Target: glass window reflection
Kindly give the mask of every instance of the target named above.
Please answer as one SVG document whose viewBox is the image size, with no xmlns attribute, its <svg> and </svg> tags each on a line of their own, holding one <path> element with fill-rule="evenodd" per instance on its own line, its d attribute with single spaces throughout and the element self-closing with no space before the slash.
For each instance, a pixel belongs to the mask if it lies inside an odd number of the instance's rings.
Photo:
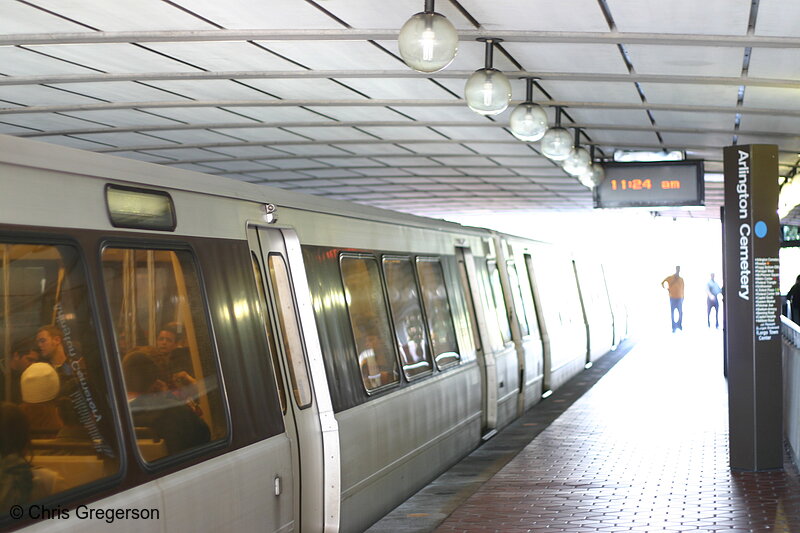
<svg viewBox="0 0 800 533">
<path fill-rule="evenodd" d="M 418 258 L 417 266 L 424 307 L 426 313 L 434 359 L 439 369 L 458 363 L 460 361 L 454 325 L 445 284 L 442 266 L 437 258 Z"/>
<path fill-rule="evenodd" d="M 372 391 L 399 382 L 399 370 L 392 343 L 392 337 L 386 303 L 383 292 L 377 260 L 371 256 L 342 256 L 340 264 L 348 311 L 352 328 L 362 380 L 367 391 Z"/>
<path fill-rule="evenodd" d="M 415 377 L 429 372 L 432 368 L 431 356 L 422 316 L 421 307 L 415 279 L 413 267 L 409 258 L 384 258 L 383 264 L 395 332 L 395 336 L 399 351 L 405 376 L 409 380 Z"/>
</svg>

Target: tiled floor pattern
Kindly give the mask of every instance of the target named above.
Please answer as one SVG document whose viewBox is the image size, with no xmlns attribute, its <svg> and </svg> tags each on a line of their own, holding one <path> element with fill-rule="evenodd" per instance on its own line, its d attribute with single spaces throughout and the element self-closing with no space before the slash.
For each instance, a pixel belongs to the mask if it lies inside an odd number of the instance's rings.
<svg viewBox="0 0 800 533">
<path fill-rule="evenodd" d="M 557 389 L 549 398 L 543 400 L 464 459 L 436 479 L 367 530 L 367 533 L 427 533 L 433 531 L 454 511 L 498 472 L 537 436 L 601 379 L 607 372 L 631 350 L 635 343 L 626 340 L 616 351 L 610 352 L 599 360 L 590 368 L 582 372 Z"/>
<path fill-rule="evenodd" d="M 726 388 L 721 366 L 721 331 L 701 331 L 656 337 L 638 345 L 582 398 L 577 401 L 443 523 L 436 532 L 611 532 L 634 531 L 652 533 L 664 531 L 800 532 L 800 483 L 797 470 L 787 458 L 784 471 L 753 473 L 732 473 L 728 465 L 727 411 Z"/>
</svg>

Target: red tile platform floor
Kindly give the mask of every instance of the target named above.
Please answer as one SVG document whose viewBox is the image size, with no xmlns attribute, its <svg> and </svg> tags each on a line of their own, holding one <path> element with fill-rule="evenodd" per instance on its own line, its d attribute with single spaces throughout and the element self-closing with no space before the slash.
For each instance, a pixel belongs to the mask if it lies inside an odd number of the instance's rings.
<svg viewBox="0 0 800 533">
<path fill-rule="evenodd" d="M 800 476 L 787 456 L 784 471 L 749 473 L 732 472 L 728 466 L 727 391 L 722 371 L 722 333 L 713 329 L 655 337 L 640 343 L 601 380 L 440 525 L 436 532 L 648 532 L 720 531 L 731 532 L 800 532 Z"/>
</svg>

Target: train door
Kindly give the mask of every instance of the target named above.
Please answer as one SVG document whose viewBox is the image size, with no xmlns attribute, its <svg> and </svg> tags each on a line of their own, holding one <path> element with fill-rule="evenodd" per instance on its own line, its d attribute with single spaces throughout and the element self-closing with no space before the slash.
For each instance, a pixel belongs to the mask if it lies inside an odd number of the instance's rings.
<svg viewBox="0 0 800 533">
<path fill-rule="evenodd" d="M 517 416 L 520 416 L 541 397 L 541 374 L 543 355 L 541 339 L 536 321 L 531 319 L 529 309 L 532 305 L 532 297 L 524 298 L 522 287 L 511 243 L 503 239 L 497 239 L 498 263 L 505 268 L 499 268 L 500 280 L 505 299 L 506 310 L 511 328 L 512 338 L 517 354 L 518 393 L 517 398 Z"/>
<path fill-rule="evenodd" d="M 482 433 L 487 439 L 496 432 L 497 416 L 497 378 L 493 353 L 491 347 L 486 340 L 488 336 L 485 319 L 477 287 L 477 276 L 473 256 L 469 248 L 456 247 L 456 257 L 458 265 L 460 279 L 466 299 L 467 309 L 475 347 L 477 359 L 481 370 L 481 379 Z"/>
<path fill-rule="evenodd" d="M 586 334 L 586 342 L 585 367 L 588 368 L 592 366 L 591 348 L 592 344 L 591 330 L 590 325 L 587 308 L 587 305 L 589 301 L 589 294 L 583 290 L 578 272 L 578 268 L 574 260 L 571 261 L 577 287 Z"/>
<path fill-rule="evenodd" d="M 534 272 L 532 257 L 530 253 L 526 253 L 524 256 L 525 265 L 532 292 L 537 319 L 541 336 L 543 355 L 543 382 L 542 387 L 543 393 L 543 397 L 547 397 L 552 393 L 550 376 L 552 364 L 550 335 L 547 326 L 547 322 L 542 311 L 542 301 Z"/>
<path fill-rule="evenodd" d="M 337 531 L 339 519 L 339 473 L 338 428 L 334 419 L 316 331 L 299 243 L 293 231 L 251 227 L 248 231 L 248 240 L 258 262 L 265 300 L 265 311 L 270 317 L 268 328 L 278 355 L 277 370 L 286 385 L 284 419 L 287 433 L 292 443 L 293 472 L 296 476 L 294 499 L 298 524 L 296 530 L 306 532 Z"/>
</svg>

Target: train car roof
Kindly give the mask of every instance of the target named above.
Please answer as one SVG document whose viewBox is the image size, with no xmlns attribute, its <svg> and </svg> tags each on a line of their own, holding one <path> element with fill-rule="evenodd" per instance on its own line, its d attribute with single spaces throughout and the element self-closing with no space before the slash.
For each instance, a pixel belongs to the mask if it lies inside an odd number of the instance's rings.
<svg viewBox="0 0 800 533">
<path fill-rule="evenodd" d="M 124 183 L 153 186 L 158 188 L 191 191 L 211 195 L 271 204 L 282 207 L 370 220 L 376 220 L 445 231 L 464 232 L 489 236 L 490 232 L 486 229 L 364 205 L 260 185 L 255 185 L 227 178 L 125 158 L 102 154 L 0 134 L 0 164 L 4 163 L 26 167 L 82 175 Z"/>
</svg>

